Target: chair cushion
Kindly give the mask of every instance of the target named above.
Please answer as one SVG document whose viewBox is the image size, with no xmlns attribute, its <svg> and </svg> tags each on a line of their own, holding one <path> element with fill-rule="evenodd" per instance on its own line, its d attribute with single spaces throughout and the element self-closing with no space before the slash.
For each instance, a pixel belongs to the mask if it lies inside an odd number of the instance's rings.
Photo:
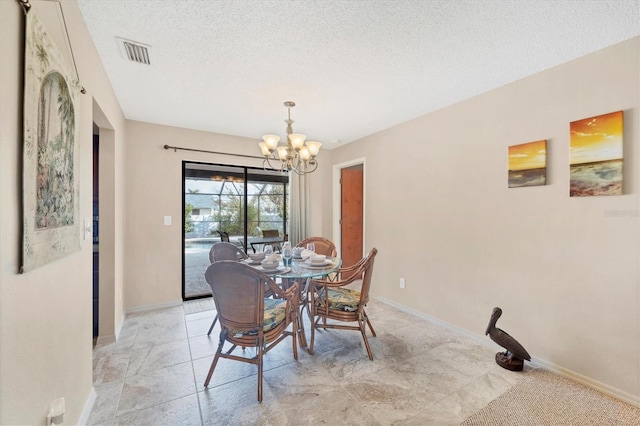
<svg viewBox="0 0 640 426">
<path fill-rule="evenodd" d="M 265 298 L 264 301 L 264 310 L 263 331 L 266 332 L 270 331 L 284 321 L 286 316 L 286 301 L 281 299 Z M 245 335 L 257 335 L 259 331 L 255 330 L 245 331 L 233 330 L 229 330 L 229 333 L 238 337 Z"/>
<path fill-rule="evenodd" d="M 328 289 L 329 309 L 332 310 L 337 310 L 353 312 L 357 311 L 360 298 L 360 293 L 359 291 L 342 288 Z M 324 300 L 324 292 L 321 292 L 321 296 Z M 319 307 L 322 303 L 318 301 L 316 303 Z"/>
<path fill-rule="evenodd" d="M 285 320 L 286 314 L 286 301 L 279 299 L 265 298 L 264 305 L 264 312 L 263 331 L 266 332 L 274 328 L 278 325 Z"/>
</svg>

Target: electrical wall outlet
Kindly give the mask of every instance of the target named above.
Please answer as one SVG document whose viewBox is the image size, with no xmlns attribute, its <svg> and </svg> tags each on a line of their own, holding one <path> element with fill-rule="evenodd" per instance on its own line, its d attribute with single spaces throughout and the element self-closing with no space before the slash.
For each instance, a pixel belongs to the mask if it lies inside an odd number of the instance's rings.
<svg viewBox="0 0 640 426">
<path fill-rule="evenodd" d="M 404 278 L 400 278 L 399 285 L 401 289 L 404 289 L 406 284 Z"/>
</svg>

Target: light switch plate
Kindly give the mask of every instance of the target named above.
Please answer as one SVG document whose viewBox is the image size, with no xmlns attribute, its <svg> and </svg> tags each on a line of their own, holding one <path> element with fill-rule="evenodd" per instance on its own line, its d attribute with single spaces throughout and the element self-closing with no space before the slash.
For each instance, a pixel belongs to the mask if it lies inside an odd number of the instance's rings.
<svg viewBox="0 0 640 426">
<path fill-rule="evenodd" d="M 87 236 L 91 236 L 92 234 L 92 221 L 89 219 L 83 219 L 83 224 L 82 228 L 83 240 L 87 240 Z"/>
<path fill-rule="evenodd" d="M 172 217 L 170 216 L 164 216 L 164 225 L 169 226 L 171 225 L 172 221 Z"/>
</svg>

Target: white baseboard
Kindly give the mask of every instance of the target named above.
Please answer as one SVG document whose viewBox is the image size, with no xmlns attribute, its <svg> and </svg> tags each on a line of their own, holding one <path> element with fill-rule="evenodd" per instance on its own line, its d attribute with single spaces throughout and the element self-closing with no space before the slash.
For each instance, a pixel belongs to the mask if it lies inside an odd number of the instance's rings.
<svg viewBox="0 0 640 426">
<path fill-rule="evenodd" d="M 119 338 L 120 334 L 121 334 L 125 319 L 126 319 L 126 315 L 127 314 L 123 313 L 120 321 L 115 332 L 115 339 L 116 341 L 120 339 Z"/>
<path fill-rule="evenodd" d="M 154 310 L 159 309 L 175 307 L 180 306 L 183 304 L 182 300 L 175 300 L 177 301 L 172 301 L 158 304 L 144 305 L 126 309 L 126 314 L 145 312 Z"/>
<path fill-rule="evenodd" d="M 584 385 L 622 401 L 640 408 L 640 397 L 633 395 L 621 390 L 597 381 L 593 379 L 547 361 L 539 359 L 533 359 L 537 365 L 548 370 L 571 379 Z"/>
<path fill-rule="evenodd" d="M 407 313 L 436 324 L 456 332 L 465 336 L 484 346 L 495 348 L 500 348 L 489 339 L 465 329 L 441 320 L 437 318 L 412 309 L 380 296 L 371 296 L 373 298 Z"/>
<path fill-rule="evenodd" d="M 95 403 L 97 396 L 96 390 L 92 387 L 88 398 L 85 404 L 77 424 L 82 426 L 86 425 L 89 419 L 89 416 Z"/>
<path fill-rule="evenodd" d="M 114 335 L 104 336 L 98 336 L 96 343 L 99 346 L 109 344 L 116 342 L 119 338 L 124 323 L 125 315 L 122 316 L 124 317 L 120 320 L 117 328 Z"/>
<path fill-rule="evenodd" d="M 605 384 L 542 359 L 532 358 L 532 364 L 573 380 L 612 397 L 640 408 L 640 397 Z M 371 296 L 376 300 L 394 307 L 402 311 L 452 330 L 465 336 L 482 345 L 489 347 L 498 347 L 491 341 L 478 334 L 469 331 L 418 311 L 412 309 L 380 296 Z"/>
<path fill-rule="evenodd" d="M 104 345 L 113 343 L 118 340 L 122 330 L 127 314 L 151 311 L 151 310 L 166 308 L 180 306 L 182 305 L 182 301 L 172 301 L 166 303 L 150 305 L 145 305 L 128 309 L 126 311 L 123 315 L 123 317 L 119 323 L 114 335 L 104 336 L 100 336 L 97 338 L 96 345 Z"/>
<path fill-rule="evenodd" d="M 117 340 L 115 335 L 110 335 L 108 336 L 100 336 L 98 337 L 96 342 L 96 346 L 100 346 L 113 343 Z"/>
</svg>

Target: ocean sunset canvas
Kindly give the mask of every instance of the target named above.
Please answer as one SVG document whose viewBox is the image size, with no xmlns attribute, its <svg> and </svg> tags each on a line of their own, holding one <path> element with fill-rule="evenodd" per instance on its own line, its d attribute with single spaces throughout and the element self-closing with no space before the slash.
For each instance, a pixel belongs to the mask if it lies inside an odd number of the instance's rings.
<svg viewBox="0 0 640 426">
<path fill-rule="evenodd" d="M 623 167 L 623 110 L 576 121 L 570 123 L 570 197 L 610 195 L 622 195 Z"/>
<path fill-rule="evenodd" d="M 508 188 L 530 186 L 546 185 L 546 139 L 517 145 L 509 146 L 508 151 Z"/>
</svg>

